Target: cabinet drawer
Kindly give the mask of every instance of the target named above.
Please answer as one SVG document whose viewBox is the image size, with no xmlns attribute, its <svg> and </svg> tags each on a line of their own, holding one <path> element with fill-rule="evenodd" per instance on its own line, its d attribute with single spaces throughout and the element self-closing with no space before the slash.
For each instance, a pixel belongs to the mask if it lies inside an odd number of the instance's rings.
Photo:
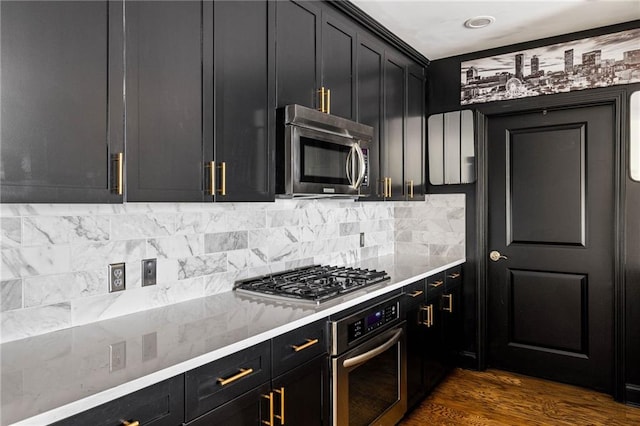
<svg viewBox="0 0 640 426">
<path fill-rule="evenodd" d="M 159 426 L 175 426 L 181 424 L 184 420 L 184 376 L 180 375 L 132 393 L 56 423 L 54 425 L 64 426 L 83 425 L 106 426 L 123 425 L 125 420 L 131 423 L 138 421 L 140 425 Z"/>
<path fill-rule="evenodd" d="M 402 298 L 404 310 L 406 312 L 413 309 L 419 305 L 426 300 L 426 296 L 427 294 L 425 284 L 426 286 L 426 280 L 420 280 L 408 285 L 403 288 L 403 298 Z"/>
<path fill-rule="evenodd" d="M 445 272 L 440 273 L 436 274 L 429 277 L 426 280 L 427 297 L 429 298 L 433 295 L 441 293 L 445 288 Z"/>
<path fill-rule="evenodd" d="M 272 340 L 273 366 L 273 377 L 277 376 L 292 369 L 299 365 L 327 352 L 327 320 L 323 319 L 280 336 L 276 337 Z"/>
<path fill-rule="evenodd" d="M 462 281 L 462 265 L 457 266 L 446 271 L 445 284 L 445 292 L 460 285 Z"/>
<path fill-rule="evenodd" d="M 185 380 L 185 410 L 187 421 L 191 420 L 270 380 L 271 375 L 270 366 L 270 342 L 266 341 L 241 351 L 192 370 L 186 373 Z"/>
</svg>

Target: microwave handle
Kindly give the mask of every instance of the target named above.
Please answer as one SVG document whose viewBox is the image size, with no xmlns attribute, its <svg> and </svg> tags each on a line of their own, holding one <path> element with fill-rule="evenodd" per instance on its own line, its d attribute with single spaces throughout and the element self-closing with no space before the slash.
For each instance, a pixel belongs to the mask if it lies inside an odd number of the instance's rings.
<svg viewBox="0 0 640 426">
<path fill-rule="evenodd" d="M 352 177 L 352 170 L 355 175 L 355 168 L 354 170 L 355 165 L 354 158 L 353 154 L 355 150 L 353 146 L 352 146 L 351 150 L 350 150 L 348 155 L 347 155 L 345 168 L 346 170 L 346 175 L 350 185 L 354 187 L 355 188 Z"/>
<path fill-rule="evenodd" d="M 358 189 L 362 183 L 365 177 L 366 173 L 366 163 L 364 154 L 358 143 L 355 143 L 353 147 L 354 147 L 359 159 L 359 175 L 356 181 L 353 185 L 354 189 Z"/>
</svg>

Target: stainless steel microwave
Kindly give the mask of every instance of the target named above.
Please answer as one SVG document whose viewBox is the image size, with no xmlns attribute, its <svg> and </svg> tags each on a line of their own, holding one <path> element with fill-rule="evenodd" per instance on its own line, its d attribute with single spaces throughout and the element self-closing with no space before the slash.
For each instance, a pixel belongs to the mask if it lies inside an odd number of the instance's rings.
<svg viewBox="0 0 640 426">
<path fill-rule="evenodd" d="M 278 110 L 276 174 L 276 191 L 279 196 L 286 197 L 351 196 L 366 196 L 370 194 L 369 169 L 369 152 L 373 134 L 373 127 L 298 105 L 289 105 Z"/>
</svg>

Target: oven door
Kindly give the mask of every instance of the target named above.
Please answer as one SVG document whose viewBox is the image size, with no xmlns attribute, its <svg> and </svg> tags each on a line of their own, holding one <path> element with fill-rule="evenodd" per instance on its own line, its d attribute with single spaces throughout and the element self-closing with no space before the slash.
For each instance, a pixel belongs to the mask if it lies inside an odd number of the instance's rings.
<svg viewBox="0 0 640 426">
<path fill-rule="evenodd" d="M 359 426 L 374 425 L 378 426 L 395 425 L 404 415 L 407 409 L 406 392 L 406 334 L 404 322 L 399 325 L 367 341 L 355 348 L 332 360 L 333 391 L 332 398 L 334 426 Z"/>
<path fill-rule="evenodd" d="M 327 194 L 366 195 L 368 191 L 368 148 L 363 142 L 335 133 L 292 125 L 288 125 L 288 130 L 291 148 L 291 168 L 292 190 L 293 194 Z"/>
</svg>

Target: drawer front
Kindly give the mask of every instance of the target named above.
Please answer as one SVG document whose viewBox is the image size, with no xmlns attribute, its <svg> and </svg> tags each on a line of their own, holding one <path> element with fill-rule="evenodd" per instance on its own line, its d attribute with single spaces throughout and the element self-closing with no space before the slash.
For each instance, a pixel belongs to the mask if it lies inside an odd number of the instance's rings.
<svg viewBox="0 0 640 426">
<path fill-rule="evenodd" d="M 447 270 L 445 280 L 445 291 L 449 291 L 451 289 L 461 285 L 462 279 L 462 265 Z"/>
<path fill-rule="evenodd" d="M 402 299 L 405 312 L 414 309 L 426 300 L 426 280 L 420 280 L 408 285 L 403 288 L 403 295 Z"/>
<path fill-rule="evenodd" d="M 446 273 L 442 272 L 431 276 L 426 279 L 427 296 L 429 299 L 432 295 L 439 294 L 445 289 L 446 282 L 445 279 L 445 274 Z"/>
<path fill-rule="evenodd" d="M 184 423 L 184 376 L 180 375 L 132 393 L 56 423 L 53 425 L 72 425 L 84 426 L 88 425 L 101 426 L 110 426 L 123 425 L 125 421 L 131 423 L 138 421 L 140 425 L 151 426 L 174 426 Z"/>
<path fill-rule="evenodd" d="M 186 419 L 190 421 L 254 388 L 259 386 L 269 381 L 271 376 L 271 360 L 270 341 L 266 341 L 236 353 L 189 371 L 185 375 L 185 389 Z"/>
<path fill-rule="evenodd" d="M 276 337 L 272 340 L 273 366 L 273 376 L 275 377 L 292 369 L 322 354 L 327 353 L 327 320 L 323 319 L 292 331 L 283 335 Z"/>
</svg>

